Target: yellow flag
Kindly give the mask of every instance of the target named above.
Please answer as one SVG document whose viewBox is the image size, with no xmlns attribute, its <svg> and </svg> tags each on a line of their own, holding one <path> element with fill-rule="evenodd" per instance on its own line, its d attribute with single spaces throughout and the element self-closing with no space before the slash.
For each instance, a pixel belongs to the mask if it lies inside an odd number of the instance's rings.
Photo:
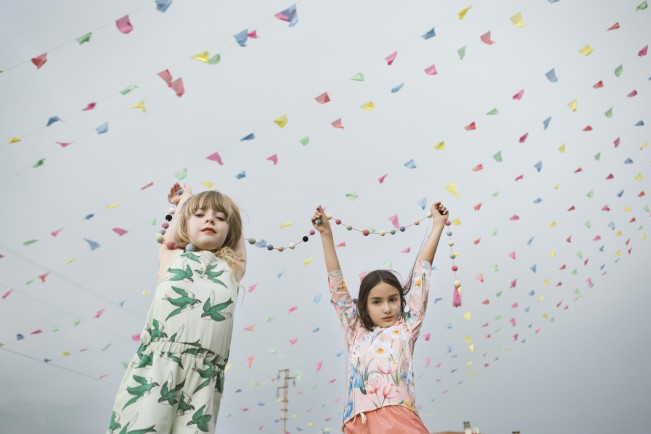
<svg viewBox="0 0 651 434">
<path fill-rule="evenodd" d="M 452 220 L 451 224 L 456 225 L 461 225 L 461 220 L 458 218 L 454 218 L 456 219 Z"/>
<path fill-rule="evenodd" d="M 208 189 L 210 189 L 214 188 L 216 184 L 212 183 L 214 182 L 206 181 L 201 181 L 201 184 Z"/>
<path fill-rule="evenodd" d="M 202 52 L 193 56 L 192 55 L 192 59 L 197 60 L 202 62 L 207 63 L 209 58 L 209 52 L 207 51 L 203 51 L 205 52 Z"/>
<path fill-rule="evenodd" d="M 556 226 L 556 222 L 554 221 L 552 221 L 549 225 L 549 227 L 553 228 L 554 227 Z"/>
<path fill-rule="evenodd" d="M 626 207 L 624 210 L 624 212 L 629 212 L 633 209 L 630 207 Z"/>
<path fill-rule="evenodd" d="M 143 296 L 147 296 L 149 294 L 149 290 L 144 290 L 141 292 Z"/>
<path fill-rule="evenodd" d="M 465 19 L 464 18 L 466 14 L 470 9 L 473 6 L 469 6 L 465 8 L 458 13 L 459 20 Z"/>
<path fill-rule="evenodd" d="M 131 108 L 138 109 L 139 109 L 143 112 L 146 112 L 145 102 L 144 101 L 140 101 L 140 102 L 132 106 Z"/>
<path fill-rule="evenodd" d="M 286 115 L 284 115 L 278 118 L 274 121 L 280 128 L 284 128 L 288 121 L 288 119 Z"/>
<path fill-rule="evenodd" d="M 586 55 L 586 56 L 590 55 L 593 51 L 589 44 L 586 44 L 584 47 L 579 50 L 581 54 Z"/>
<path fill-rule="evenodd" d="M 369 102 L 361 106 L 362 109 L 368 111 L 372 111 L 375 107 L 373 102 L 371 101 L 369 101 Z"/>
<path fill-rule="evenodd" d="M 458 197 L 460 197 L 458 190 L 454 181 L 452 181 L 445 186 L 446 189 L 455 196 Z"/>
<path fill-rule="evenodd" d="M 231 369 L 232 367 L 232 363 L 229 363 L 225 366 L 224 371 L 225 372 Z"/>
<path fill-rule="evenodd" d="M 638 180 L 639 181 L 643 179 L 643 177 L 641 173 L 639 171 L 635 178 L 635 180 Z"/>
<path fill-rule="evenodd" d="M 16 143 L 21 141 L 21 138 L 17 137 L 13 137 L 9 139 L 9 143 L 11 144 L 12 143 Z"/>
<path fill-rule="evenodd" d="M 469 312 L 465 312 L 467 313 L 464 313 L 463 317 L 464 315 L 464 317 L 467 321 L 470 320 L 471 316 L 471 313 Z"/>
<path fill-rule="evenodd" d="M 119 205 L 122 202 L 120 201 L 116 202 L 115 202 L 106 206 L 107 208 L 112 209 Z"/>
<path fill-rule="evenodd" d="M 565 153 L 566 148 L 565 144 L 563 144 L 558 148 L 561 153 Z"/>
<path fill-rule="evenodd" d="M 470 345 L 472 342 L 471 338 L 469 337 L 471 336 L 465 336 L 464 339 L 465 342 Z"/>
<path fill-rule="evenodd" d="M 438 143 L 433 147 L 437 150 L 443 150 L 445 149 L 445 145 L 444 141 L 442 141 Z"/>
<path fill-rule="evenodd" d="M 63 264 L 66 265 L 70 264 L 76 260 L 76 258 L 72 258 L 68 260 Z"/>
<path fill-rule="evenodd" d="M 567 105 L 573 110 L 571 111 L 575 112 L 577 109 L 577 101 L 576 99 L 572 101 Z"/>
<path fill-rule="evenodd" d="M 303 261 L 304 266 L 305 265 L 309 264 L 312 260 L 314 258 L 309 258 Z"/>
<path fill-rule="evenodd" d="M 290 227 L 295 223 L 292 222 L 286 222 L 282 224 L 280 228 L 283 229 Z"/>
<path fill-rule="evenodd" d="M 70 356 L 71 353 L 68 351 L 59 351 L 59 354 L 65 357 Z"/>
<path fill-rule="evenodd" d="M 468 348 L 471 353 L 474 352 L 474 344 L 472 344 L 468 346 Z"/>
<path fill-rule="evenodd" d="M 645 149 L 648 145 L 648 141 L 646 141 L 641 145 L 640 150 L 641 150 Z"/>
<path fill-rule="evenodd" d="M 623 253 L 619 250 L 617 250 L 615 253 L 616 256 L 619 256 Z"/>
<path fill-rule="evenodd" d="M 512 16 L 511 19 L 511 20 L 515 26 L 521 28 L 525 26 L 524 22 L 523 21 L 522 15 L 519 11 L 518 13 Z"/>
</svg>

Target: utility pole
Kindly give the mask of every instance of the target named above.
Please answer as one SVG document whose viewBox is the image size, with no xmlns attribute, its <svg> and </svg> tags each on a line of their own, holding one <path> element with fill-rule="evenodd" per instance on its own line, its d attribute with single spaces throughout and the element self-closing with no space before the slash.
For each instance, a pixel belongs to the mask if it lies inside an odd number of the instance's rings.
<svg viewBox="0 0 651 434">
<path fill-rule="evenodd" d="M 289 380 L 293 380 L 293 385 L 295 388 L 295 377 L 289 375 L 289 369 L 283 369 L 278 371 L 277 380 L 281 381 L 281 372 L 284 376 L 283 379 L 284 385 L 277 387 L 277 399 L 279 396 L 279 392 L 282 388 L 283 391 L 281 415 L 281 427 L 282 429 L 281 434 L 285 434 L 286 432 L 287 411 L 289 382 Z"/>
</svg>

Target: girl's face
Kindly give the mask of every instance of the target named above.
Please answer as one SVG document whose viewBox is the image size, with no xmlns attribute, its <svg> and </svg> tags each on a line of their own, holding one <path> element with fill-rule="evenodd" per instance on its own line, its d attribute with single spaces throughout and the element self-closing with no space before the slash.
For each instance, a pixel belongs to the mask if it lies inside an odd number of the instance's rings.
<svg viewBox="0 0 651 434">
<path fill-rule="evenodd" d="M 222 247 L 228 234 L 229 228 L 225 213 L 220 211 L 197 209 L 195 213 L 187 220 L 187 231 L 191 243 L 201 250 L 215 250 Z"/>
<path fill-rule="evenodd" d="M 370 318 L 374 325 L 383 328 L 391 327 L 400 319 L 401 313 L 401 301 L 398 289 L 385 282 L 380 282 L 370 290 L 367 302 L 367 308 Z"/>
</svg>

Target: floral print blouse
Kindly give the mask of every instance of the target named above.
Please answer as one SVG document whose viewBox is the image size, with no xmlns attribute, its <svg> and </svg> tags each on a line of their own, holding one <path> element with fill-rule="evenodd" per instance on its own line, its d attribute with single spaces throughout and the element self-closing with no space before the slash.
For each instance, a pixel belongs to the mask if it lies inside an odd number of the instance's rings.
<svg viewBox="0 0 651 434">
<path fill-rule="evenodd" d="M 347 373 L 348 380 L 343 419 L 344 424 L 358 414 L 375 410 L 384 406 L 397 405 L 403 406 L 417 414 L 414 395 L 413 351 L 415 342 L 419 335 L 427 304 L 431 269 L 431 263 L 424 261 L 415 264 L 411 289 L 408 294 L 403 318 L 397 321 L 393 326 L 386 328 L 375 327 L 371 332 L 363 327 L 357 313 L 357 307 L 349 293 L 341 271 L 330 272 L 328 278 L 333 304 L 344 332 L 349 358 Z"/>
</svg>

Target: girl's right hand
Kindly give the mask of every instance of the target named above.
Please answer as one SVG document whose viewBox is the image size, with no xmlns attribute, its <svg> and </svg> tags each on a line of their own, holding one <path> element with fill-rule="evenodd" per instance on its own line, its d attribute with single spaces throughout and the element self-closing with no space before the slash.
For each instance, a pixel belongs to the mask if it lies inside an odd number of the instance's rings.
<svg viewBox="0 0 651 434">
<path fill-rule="evenodd" d="M 188 184 L 184 184 L 182 188 L 178 182 L 172 186 L 168 195 L 168 202 L 176 206 L 182 201 L 180 200 L 186 200 L 192 196 L 191 190 Z M 180 195 L 177 193 L 181 190 L 183 190 L 182 194 Z"/>
<path fill-rule="evenodd" d="M 322 235 L 327 235 L 332 233 L 330 223 L 324 210 L 322 206 L 318 205 L 311 219 L 312 224 L 316 231 L 317 231 Z M 317 220 L 320 220 L 319 224 L 317 224 Z"/>
</svg>

